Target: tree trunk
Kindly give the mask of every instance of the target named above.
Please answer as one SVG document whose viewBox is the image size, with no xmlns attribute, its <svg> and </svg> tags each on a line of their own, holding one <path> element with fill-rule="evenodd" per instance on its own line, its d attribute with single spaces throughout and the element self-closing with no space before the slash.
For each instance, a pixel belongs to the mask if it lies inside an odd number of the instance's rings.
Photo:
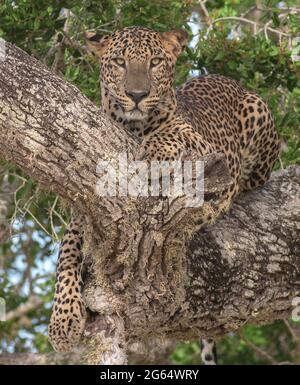
<svg viewBox="0 0 300 385">
<path fill-rule="evenodd" d="M 126 363 L 126 345 L 151 338 L 190 339 L 208 336 L 218 337 L 247 323 L 269 323 L 276 319 L 292 316 L 292 299 L 300 293 L 300 168 L 295 166 L 275 173 L 263 189 L 241 195 L 228 214 L 219 219 L 214 225 L 199 232 L 192 237 L 196 222 L 204 209 L 213 213 L 213 205 L 222 190 L 231 183 L 223 158 L 216 154 L 205 158 L 205 203 L 202 209 L 186 208 L 186 197 L 168 200 L 168 210 L 159 198 L 109 197 L 98 196 L 95 191 L 99 174 L 96 168 L 100 160 L 108 160 L 115 168 L 119 153 L 127 153 L 129 162 L 133 159 L 139 145 L 128 133 L 109 122 L 98 109 L 73 86 L 65 82 L 22 51 L 7 43 L 6 58 L 0 65 L 0 156 L 15 163 L 48 190 L 55 191 L 86 218 L 84 249 L 86 273 L 84 296 L 91 313 L 87 325 L 84 341 L 86 354 L 83 360 L 92 363 Z"/>
</svg>

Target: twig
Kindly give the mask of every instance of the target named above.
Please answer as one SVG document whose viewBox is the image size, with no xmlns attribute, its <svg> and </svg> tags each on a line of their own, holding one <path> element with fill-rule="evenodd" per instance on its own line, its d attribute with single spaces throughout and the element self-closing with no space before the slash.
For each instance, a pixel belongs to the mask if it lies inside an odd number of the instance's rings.
<svg viewBox="0 0 300 385">
<path fill-rule="evenodd" d="M 88 54 L 88 51 L 86 47 L 82 45 L 78 42 L 73 40 L 65 31 L 62 31 L 62 32 L 64 36 L 64 40 L 71 48 L 76 49 L 77 49 L 83 58 Z M 88 61 L 85 61 L 91 71 L 93 71 L 93 67 L 91 65 Z"/>
<path fill-rule="evenodd" d="M 256 10 L 257 8 L 257 6 L 255 5 L 251 7 L 241 14 L 240 17 L 244 18 L 251 12 Z M 237 24 L 234 29 L 235 29 L 236 32 L 237 30 L 241 24 L 242 23 L 237 23 Z M 256 25 L 254 28 L 254 34 L 258 33 L 257 32 L 256 29 Z"/>
<path fill-rule="evenodd" d="M 31 211 L 27 208 L 25 208 L 25 210 L 34 220 L 46 234 L 50 236 L 51 239 L 52 237 L 51 235 L 47 230 L 40 222 Z"/>
<path fill-rule="evenodd" d="M 56 241 L 59 241 L 59 237 L 58 237 L 56 232 L 55 229 L 53 221 L 53 216 L 54 210 L 56 206 L 58 199 L 58 195 L 55 199 L 53 204 L 50 209 L 49 215 L 51 228 L 53 237 L 52 238 L 54 237 Z"/>
<path fill-rule="evenodd" d="M 300 339 L 300 336 L 297 336 L 297 335 L 294 330 L 291 326 L 288 320 L 285 319 L 284 322 L 288 330 L 292 337 L 294 343 L 299 343 Z"/>
<path fill-rule="evenodd" d="M 238 333 L 241 339 L 251 348 L 257 353 L 268 361 L 273 365 L 278 364 L 276 360 L 268 353 L 262 349 L 260 348 L 245 337 L 244 333 L 241 329 Z"/>
<path fill-rule="evenodd" d="M 232 16 L 228 17 L 224 17 L 218 18 L 212 21 L 210 26 L 208 27 L 207 31 L 207 35 L 213 28 L 215 23 L 225 21 L 230 21 L 232 20 L 247 23 L 252 25 L 254 34 L 258 33 L 257 32 L 257 22 L 253 21 L 243 17 L 239 17 Z"/>
<path fill-rule="evenodd" d="M 286 11 L 288 13 L 294 12 L 295 13 L 300 13 L 300 8 L 294 7 L 279 7 L 280 11 Z M 259 7 L 258 5 L 257 10 L 264 11 L 270 11 L 274 10 L 272 8 L 264 7 Z"/>
<path fill-rule="evenodd" d="M 65 227 L 66 226 L 67 226 L 68 223 L 64 220 L 62 216 L 55 210 L 53 210 L 54 214 L 58 217 Z"/>
<path fill-rule="evenodd" d="M 208 11 L 205 5 L 206 1 L 207 0 L 199 0 L 199 2 L 200 8 L 205 16 L 206 19 L 209 25 L 211 25 L 212 21 Z"/>
<path fill-rule="evenodd" d="M 213 29 L 215 24 L 219 22 L 227 21 L 231 21 L 231 20 L 239 22 L 239 24 L 243 22 L 244 23 L 253 25 L 253 32 L 255 36 L 258 33 L 264 32 L 264 37 L 265 35 L 266 40 L 269 40 L 268 32 L 273 32 L 279 36 L 279 42 L 281 45 L 282 38 L 283 36 L 289 38 L 289 43 L 290 45 L 291 34 L 277 29 L 269 26 L 274 21 L 270 20 L 266 23 L 259 29 L 257 27 L 261 25 L 257 22 L 246 18 L 244 16 L 254 9 L 260 9 L 255 6 L 252 7 L 240 16 L 231 16 L 218 18 L 212 21 L 210 21 L 209 26 L 205 35 L 208 36 L 209 32 Z M 294 9 L 289 9 L 290 13 L 282 13 L 278 15 L 279 18 L 283 18 L 288 16 L 290 14 L 300 14 L 300 9 L 296 8 L 292 8 Z M 200 3 L 201 5 L 201 0 Z"/>
</svg>

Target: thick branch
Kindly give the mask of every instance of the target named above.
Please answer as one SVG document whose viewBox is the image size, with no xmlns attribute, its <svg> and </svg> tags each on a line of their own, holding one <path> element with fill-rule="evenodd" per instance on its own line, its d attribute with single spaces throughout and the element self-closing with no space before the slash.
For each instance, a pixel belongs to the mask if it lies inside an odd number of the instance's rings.
<svg viewBox="0 0 300 385">
<path fill-rule="evenodd" d="M 188 263 L 189 286 L 186 291 L 190 310 L 194 309 L 193 313 L 204 316 L 204 320 L 199 322 L 199 329 L 204 328 L 204 334 L 223 334 L 238 328 L 245 323 L 270 323 L 275 319 L 292 317 L 292 299 L 300 294 L 300 166 L 293 166 L 285 170 L 274 172 L 269 182 L 261 189 L 243 194 L 234 204 L 229 213 L 216 222 L 214 226 L 198 233 L 189 244 Z"/>
<path fill-rule="evenodd" d="M 104 119 L 98 108 L 79 92 L 77 88 L 67 83 L 52 73 L 40 63 L 17 48 L 7 43 L 6 48 L 6 58 L 0 64 L 0 156 L 18 165 L 45 187 L 57 193 L 68 201 L 81 207 L 82 211 L 91 213 L 99 211 L 105 218 L 105 212 L 109 211 L 109 203 L 106 199 L 97 200 L 95 196 L 95 188 L 97 179 L 96 166 L 100 160 L 111 160 L 126 150 L 130 155 L 137 145 L 126 133 L 112 125 Z"/>
<path fill-rule="evenodd" d="M 82 362 L 81 352 L 79 351 L 68 353 L 59 353 L 53 352 L 45 354 L 29 353 L 16 353 L 10 354 L 8 353 L 4 354 L 0 354 L 0 365 L 64 365 L 81 364 Z"/>
<path fill-rule="evenodd" d="M 234 331 L 246 323 L 270 323 L 277 319 L 292 317 L 292 301 L 300 292 L 300 166 L 292 166 L 285 170 L 274 172 L 270 180 L 263 189 L 242 194 L 233 205 L 232 209 L 212 226 L 198 232 L 189 243 L 186 258 L 182 263 L 180 282 L 173 282 L 168 288 L 172 293 L 173 299 L 167 308 L 160 308 L 159 303 L 164 301 L 165 292 L 150 303 L 148 313 L 144 314 L 145 298 L 151 295 L 151 286 L 142 288 L 134 285 L 128 289 L 124 297 L 129 302 L 125 325 L 127 332 L 132 338 L 143 339 L 162 333 L 169 338 L 184 339 L 192 339 L 202 336 L 221 336 L 230 331 Z M 92 290 L 87 289 L 87 300 L 92 310 L 101 312 L 103 306 L 101 299 L 101 289 L 93 286 Z M 154 261 L 150 261 L 146 267 L 148 276 L 155 276 L 157 269 Z M 99 316 L 88 327 L 93 330 L 101 319 Z M 175 264 L 177 255 L 170 255 L 176 269 L 180 269 Z"/>
<path fill-rule="evenodd" d="M 47 353 L 12 353 L 14 354 L 6 353 L 0 354 L 0 365 L 75 365 L 85 364 L 82 357 L 83 349 L 75 349 L 69 353 L 59 353 L 55 352 Z M 153 339 L 147 343 L 135 343 L 128 347 L 128 361 L 131 365 L 150 364 L 170 364 L 169 357 L 174 350 L 177 343 L 170 341 L 160 341 Z"/>
</svg>

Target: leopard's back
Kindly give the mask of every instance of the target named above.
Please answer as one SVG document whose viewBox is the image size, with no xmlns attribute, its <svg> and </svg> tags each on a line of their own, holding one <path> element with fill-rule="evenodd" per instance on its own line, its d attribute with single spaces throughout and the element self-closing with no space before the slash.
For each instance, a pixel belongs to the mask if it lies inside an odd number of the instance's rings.
<svg viewBox="0 0 300 385">
<path fill-rule="evenodd" d="M 269 176 L 279 153 L 279 139 L 270 110 L 262 98 L 255 93 L 244 88 L 236 81 L 220 75 L 209 75 L 189 79 L 177 92 L 178 110 L 190 123 L 212 146 L 216 150 L 224 153 L 232 176 L 240 189 L 254 188 L 264 184 Z"/>
</svg>

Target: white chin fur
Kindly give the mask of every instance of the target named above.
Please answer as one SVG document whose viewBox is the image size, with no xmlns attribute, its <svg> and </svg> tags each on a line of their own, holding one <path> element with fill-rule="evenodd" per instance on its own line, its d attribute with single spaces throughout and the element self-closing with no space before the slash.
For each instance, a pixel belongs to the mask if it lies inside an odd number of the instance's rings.
<svg viewBox="0 0 300 385">
<path fill-rule="evenodd" d="M 125 115 L 128 120 L 141 120 L 145 119 L 146 116 L 147 115 L 139 110 L 134 110 L 132 111 L 126 112 Z"/>
</svg>

